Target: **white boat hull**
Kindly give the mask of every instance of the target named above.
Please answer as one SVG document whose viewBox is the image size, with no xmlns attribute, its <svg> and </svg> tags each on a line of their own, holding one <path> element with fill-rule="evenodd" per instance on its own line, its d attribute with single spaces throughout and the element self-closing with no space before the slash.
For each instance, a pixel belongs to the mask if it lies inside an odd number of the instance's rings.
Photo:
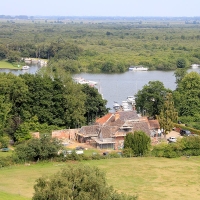
<svg viewBox="0 0 200 200">
<path fill-rule="evenodd" d="M 129 71 L 147 71 L 148 69 L 149 68 L 141 67 L 131 67 L 130 66 Z"/>
</svg>

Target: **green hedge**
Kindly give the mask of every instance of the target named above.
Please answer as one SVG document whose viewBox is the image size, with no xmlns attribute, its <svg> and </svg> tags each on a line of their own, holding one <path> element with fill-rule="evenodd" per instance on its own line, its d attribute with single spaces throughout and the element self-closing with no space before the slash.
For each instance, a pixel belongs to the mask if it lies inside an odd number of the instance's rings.
<svg viewBox="0 0 200 200">
<path fill-rule="evenodd" d="M 200 130 L 195 129 L 190 127 L 188 127 L 182 124 L 174 124 L 174 127 L 182 129 L 186 129 L 190 131 L 194 134 L 200 135 Z"/>
</svg>

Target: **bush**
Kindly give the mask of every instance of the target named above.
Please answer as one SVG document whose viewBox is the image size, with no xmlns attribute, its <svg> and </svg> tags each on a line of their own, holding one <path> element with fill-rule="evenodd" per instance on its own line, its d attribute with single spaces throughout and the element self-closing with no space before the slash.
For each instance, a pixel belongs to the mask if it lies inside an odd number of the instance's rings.
<svg viewBox="0 0 200 200">
<path fill-rule="evenodd" d="M 84 165 L 70 165 L 50 177 L 42 177 L 36 180 L 36 183 L 34 187 L 35 191 L 33 198 L 33 200 L 43 200 L 52 199 L 61 200 L 65 199 L 84 200 L 90 200 L 88 199 L 95 200 L 95 199 L 102 200 L 134 200 L 138 198 L 136 197 L 117 193 L 113 188 L 109 186 L 106 182 L 105 174 L 97 168 Z"/>
<path fill-rule="evenodd" d="M 58 156 L 58 152 L 62 147 L 62 146 L 59 140 L 52 138 L 48 136 L 45 135 L 39 139 L 35 138 L 32 139 L 16 146 L 15 151 L 16 155 L 20 160 L 25 161 L 30 161 L 47 160 L 52 158 Z"/>
<path fill-rule="evenodd" d="M 134 155 L 134 153 L 132 149 L 130 148 L 127 148 L 123 149 L 123 157 L 133 157 Z"/>
<path fill-rule="evenodd" d="M 0 162 L 0 168 L 10 166 L 14 164 L 13 160 L 11 156 L 7 156 L 9 157 L 1 157 Z"/>
</svg>

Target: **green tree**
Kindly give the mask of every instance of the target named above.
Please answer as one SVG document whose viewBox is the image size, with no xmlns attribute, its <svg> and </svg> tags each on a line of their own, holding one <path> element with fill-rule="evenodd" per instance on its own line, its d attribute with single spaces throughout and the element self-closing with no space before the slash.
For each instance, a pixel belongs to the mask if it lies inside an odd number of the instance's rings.
<svg viewBox="0 0 200 200">
<path fill-rule="evenodd" d="M 31 136 L 29 128 L 28 123 L 24 122 L 25 123 L 20 124 L 18 128 L 14 134 L 14 137 L 15 141 L 20 142 L 24 142 L 22 141 L 28 140 L 32 137 Z"/>
<path fill-rule="evenodd" d="M 186 59 L 184 58 L 178 58 L 176 64 L 178 69 L 179 68 L 185 68 L 187 64 Z"/>
<path fill-rule="evenodd" d="M 179 83 L 177 88 L 175 92 L 174 91 L 175 105 L 178 110 L 180 116 L 194 116 L 200 113 L 200 106 L 199 108 L 200 102 L 200 75 L 196 72 L 191 72 L 184 76 L 184 77 Z"/>
<path fill-rule="evenodd" d="M 108 186 L 106 182 L 105 174 L 95 167 L 91 167 L 84 165 L 69 165 L 54 175 L 50 177 L 43 177 L 36 180 L 36 184 L 34 186 L 35 191 L 34 195 L 32 199 L 35 200 L 43 200 L 52 199 L 61 200 L 65 199 L 74 200 L 128 200 L 133 200 L 137 199 L 136 197 L 123 194 L 119 194 L 115 191 L 114 191 L 112 187 Z"/>
<path fill-rule="evenodd" d="M 145 132 L 141 131 L 136 131 L 133 133 L 128 133 L 125 138 L 124 143 L 124 149 L 131 149 L 135 156 L 139 156 L 144 155 L 148 152 L 150 148 L 150 144 L 151 142 L 150 138 Z"/>
<path fill-rule="evenodd" d="M 10 140 L 8 136 L 0 136 L 0 148 L 7 148 L 9 144 L 9 140 Z"/>
<path fill-rule="evenodd" d="M 164 95 L 168 92 L 170 92 L 170 90 L 165 88 L 163 83 L 159 81 L 150 81 L 148 84 L 148 85 L 143 86 L 142 90 L 139 90 L 137 94 L 136 95 L 136 107 L 137 111 L 142 113 L 142 114 L 146 113 L 149 117 L 154 117 L 160 113 L 164 100 Z"/>
<path fill-rule="evenodd" d="M 12 103 L 8 102 L 6 102 L 5 97 L 6 96 L 0 95 L 0 136 L 2 136 L 5 130 L 6 123 L 8 118 L 9 112 L 10 112 L 12 107 Z"/>
<path fill-rule="evenodd" d="M 59 140 L 56 139 L 44 134 L 44 135 L 41 136 L 41 138 L 33 138 L 27 141 L 16 146 L 15 151 L 16 154 L 20 160 L 27 161 L 28 161 L 47 160 L 57 156 L 58 155 L 58 151 L 62 148 L 62 146 Z"/>
<path fill-rule="evenodd" d="M 165 101 L 162 109 L 160 113 L 161 114 L 157 116 L 160 126 L 160 128 L 163 129 L 164 135 L 165 138 L 167 133 L 168 134 L 171 131 L 174 126 L 174 123 L 177 122 L 178 117 L 178 113 L 174 107 L 174 105 L 173 98 L 171 93 L 168 93 L 166 97 L 165 96 Z"/>
<path fill-rule="evenodd" d="M 178 85 L 180 82 L 184 77 L 187 73 L 187 69 L 185 68 L 177 68 L 174 73 L 174 75 L 176 78 L 176 84 Z"/>
<path fill-rule="evenodd" d="M 103 99 L 101 94 L 98 92 L 97 88 L 89 86 L 88 84 L 83 84 L 82 86 L 82 90 L 86 96 L 85 105 L 86 112 L 85 115 L 84 115 L 87 120 L 87 123 L 92 122 L 97 118 L 104 116 L 108 111 L 108 108 L 107 110 L 106 105 L 107 101 Z"/>
</svg>

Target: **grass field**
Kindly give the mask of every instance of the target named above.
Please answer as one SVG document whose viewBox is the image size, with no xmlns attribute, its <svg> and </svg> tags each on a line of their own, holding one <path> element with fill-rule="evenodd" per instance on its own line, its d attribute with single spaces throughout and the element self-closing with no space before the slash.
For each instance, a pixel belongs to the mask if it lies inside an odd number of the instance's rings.
<svg viewBox="0 0 200 200">
<path fill-rule="evenodd" d="M 151 199 L 156 200 L 160 199 L 164 200 L 191 199 L 195 200 L 200 199 L 200 157 L 192 157 L 188 158 L 184 157 L 174 159 L 158 158 L 152 158 L 148 157 L 146 158 L 122 158 L 88 161 L 83 161 L 84 164 L 92 166 L 97 166 L 101 169 L 106 172 L 106 176 L 108 181 L 108 184 L 113 186 L 117 191 L 127 193 L 127 194 L 138 195 L 139 200 L 144 200 Z M 78 162 L 70 162 L 66 163 L 45 163 L 33 164 L 29 166 L 22 165 L 20 166 L 13 166 L 6 168 L 0 169 L 0 199 L 14 199 L 18 200 L 31 199 L 33 192 L 33 186 L 37 178 L 43 175 L 50 175 L 67 165 L 71 164 L 75 164 Z"/>
<path fill-rule="evenodd" d="M 0 61 L 0 68 L 3 69 L 17 69 L 15 70 L 20 69 L 22 68 L 20 67 L 18 68 L 17 64 L 12 64 L 8 62 L 2 61 Z"/>
</svg>

